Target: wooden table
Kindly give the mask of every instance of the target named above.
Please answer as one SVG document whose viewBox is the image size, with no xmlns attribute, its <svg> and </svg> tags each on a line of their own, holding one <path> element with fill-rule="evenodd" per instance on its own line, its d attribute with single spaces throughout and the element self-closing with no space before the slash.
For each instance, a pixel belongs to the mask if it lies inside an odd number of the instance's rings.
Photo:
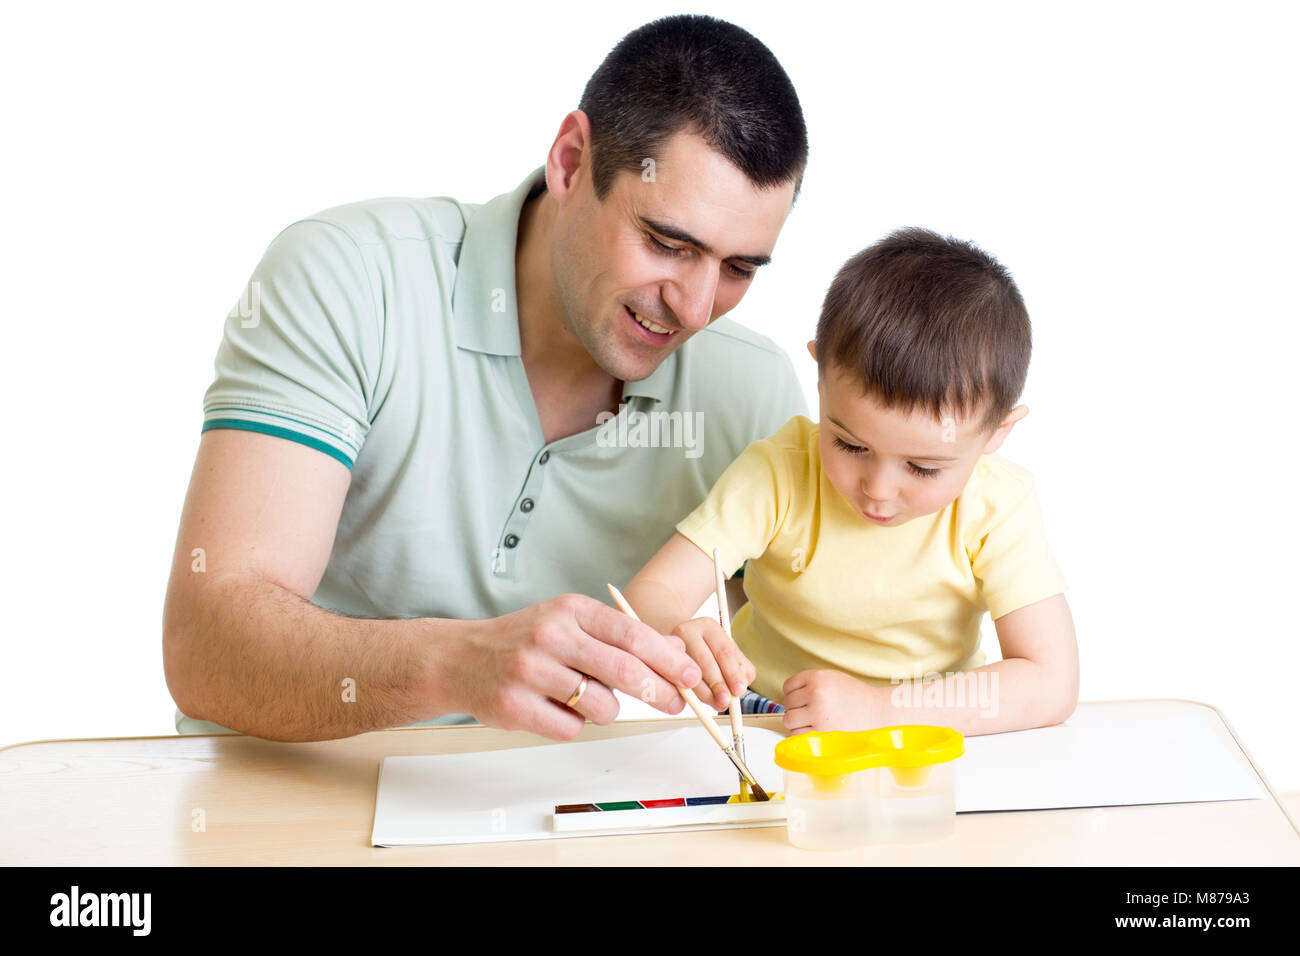
<svg viewBox="0 0 1300 956">
<path fill-rule="evenodd" d="M 939 842 L 907 846 L 880 845 L 830 854 L 792 848 L 782 827 L 430 847 L 376 848 L 370 845 L 379 763 L 384 756 L 462 752 L 552 743 L 530 734 L 473 726 L 402 728 L 326 742 L 280 743 L 238 735 L 151 737 L 33 742 L 0 748 L 0 864 L 13 865 L 571 865 L 716 863 L 775 866 L 822 864 L 936 865 L 1300 865 L 1300 834 L 1275 798 L 1211 803 L 1043 811 L 958 814 L 955 834 Z M 579 740 L 661 731 L 674 725 L 657 720 L 631 720 L 604 727 L 587 724 Z M 783 731 L 780 715 L 746 717 L 748 725 Z M 1289 794 L 1290 808 L 1300 816 L 1300 794 Z"/>
</svg>

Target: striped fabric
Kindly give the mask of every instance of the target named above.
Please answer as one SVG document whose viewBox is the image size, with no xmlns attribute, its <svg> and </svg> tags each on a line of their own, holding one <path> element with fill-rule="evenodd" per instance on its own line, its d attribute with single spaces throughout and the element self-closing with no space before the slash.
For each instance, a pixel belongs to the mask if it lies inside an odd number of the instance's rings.
<svg viewBox="0 0 1300 956">
<path fill-rule="evenodd" d="M 783 713 L 785 707 L 752 691 L 746 691 L 741 698 L 741 708 L 743 714 L 760 714 Z"/>
</svg>

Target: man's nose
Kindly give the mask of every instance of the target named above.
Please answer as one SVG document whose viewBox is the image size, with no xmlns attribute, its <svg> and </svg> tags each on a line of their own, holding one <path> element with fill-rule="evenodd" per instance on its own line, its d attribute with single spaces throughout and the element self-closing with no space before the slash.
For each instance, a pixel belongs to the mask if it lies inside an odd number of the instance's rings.
<svg viewBox="0 0 1300 956">
<path fill-rule="evenodd" d="M 700 255 L 695 262 L 689 264 L 674 283 L 675 300 L 668 303 L 679 320 L 688 330 L 695 331 L 703 328 L 711 321 L 720 275 L 720 264 Z"/>
</svg>

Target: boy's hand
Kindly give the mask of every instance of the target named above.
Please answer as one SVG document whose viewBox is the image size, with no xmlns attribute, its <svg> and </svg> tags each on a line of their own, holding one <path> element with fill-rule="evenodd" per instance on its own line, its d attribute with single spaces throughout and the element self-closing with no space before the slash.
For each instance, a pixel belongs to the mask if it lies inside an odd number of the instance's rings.
<svg viewBox="0 0 1300 956">
<path fill-rule="evenodd" d="M 793 734 L 811 731 L 857 731 L 877 726 L 873 712 L 873 687 L 837 670 L 822 669 L 803 671 L 792 676 L 783 685 L 784 705 L 786 709 L 783 721 L 788 731 Z"/>
<path fill-rule="evenodd" d="M 733 640 L 727 637 L 718 620 L 708 617 L 700 617 L 681 623 L 672 633 L 683 641 L 686 653 L 700 666 L 701 678 L 699 685 L 692 689 L 705 704 L 711 704 L 719 711 L 727 709 L 732 695 L 741 696 L 756 674 L 756 668 L 743 654 Z"/>
</svg>

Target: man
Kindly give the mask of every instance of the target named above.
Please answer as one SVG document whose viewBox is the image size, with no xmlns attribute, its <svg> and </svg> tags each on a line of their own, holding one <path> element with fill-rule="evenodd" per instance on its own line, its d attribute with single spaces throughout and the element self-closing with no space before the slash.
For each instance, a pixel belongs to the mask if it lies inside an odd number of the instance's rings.
<svg viewBox="0 0 1300 956">
<path fill-rule="evenodd" d="M 763 44 L 735 26 L 705 16 L 658 20 L 626 36 L 590 79 L 578 110 L 567 115 L 541 169 L 481 208 L 446 199 L 369 201 L 332 209 L 292 225 L 274 239 L 227 324 L 180 529 L 164 616 L 164 665 L 182 733 L 232 730 L 276 740 L 329 739 L 407 723 L 471 721 L 571 740 L 586 719 L 605 724 L 618 715 L 612 687 L 676 714 L 684 704 L 672 685 L 696 686 L 701 674 L 681 646 L 603 604 L 604 584 L 628 581 L 743 448 L 806 409 L 788 357 L 768 340 L 719 317 L 736 306 L 771 253 L 801 181 L 808 151 L 802 113 L 788 77 Z"/>
</svg>

